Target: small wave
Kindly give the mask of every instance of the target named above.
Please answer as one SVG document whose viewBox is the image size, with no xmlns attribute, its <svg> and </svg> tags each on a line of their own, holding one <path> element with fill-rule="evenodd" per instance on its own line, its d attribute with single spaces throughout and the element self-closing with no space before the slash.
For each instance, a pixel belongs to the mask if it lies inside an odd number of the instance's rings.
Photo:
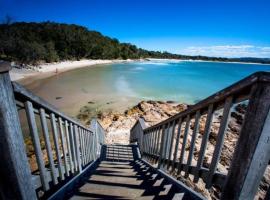
<svg viewBox="0 0 270 200">
<path fill-rule="evenodd" d="M 169 63 L 157 62 L 144 62 L 140 63 L 137 64 L 141 65 L 169 65 Z"/>
<path fill-rule="evenodd" d="M 142 67 L 136 67 L 131 70 L 138 71 L 142 71 L 146 69 Z"/>
</svg>

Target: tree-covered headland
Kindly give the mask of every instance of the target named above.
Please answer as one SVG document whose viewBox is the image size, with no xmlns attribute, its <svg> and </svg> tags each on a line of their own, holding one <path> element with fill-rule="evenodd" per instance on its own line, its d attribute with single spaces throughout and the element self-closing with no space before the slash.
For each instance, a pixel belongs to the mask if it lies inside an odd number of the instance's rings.
<svg viewBox="0 0 270 200">
<path fill-rule="evenodd" d="M 51 22 L 35 23 L 15 22 L 17 23 L 12 23 L 0 24 L 0 59 L 3 60 L 13 61 L 26 64 L 36 64 L 42 62 L 52 62 L 64 60 L 95 59 L 129 59 L 152 58 L 185 59 L 217 61 L 234 61 L 270 63 L 270 59 L 240 58 L 233 59 L 201 56 L 188 56 L 157 51 L 150 51 L 139 48 L 132 44 L 128 43 L 121 43 L 116 39 L 105 36 L 98 32 L 89 30 L 85 27 L 72 24 L 64 24 Z"/>
</svg>

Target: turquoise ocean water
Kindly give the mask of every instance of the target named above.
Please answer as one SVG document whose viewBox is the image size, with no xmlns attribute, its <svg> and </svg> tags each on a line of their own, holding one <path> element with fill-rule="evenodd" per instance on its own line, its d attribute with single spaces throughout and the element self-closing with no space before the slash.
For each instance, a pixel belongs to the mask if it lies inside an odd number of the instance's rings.
<svg viewBox="0 0 270 200">
<path fill-rule="evenodd" d="M 201 62 L 182 61 L 178 62 L 174 61 L 154 61 L 149 62 L 144 62 L 120 64 L 115 64 L 102 68 L 96 68 L 95 70 L 104 72 L 105 83 L 107 82 L 109 87 L 117 93 L 122 93 L 123 95 L 132 96 L 145 99 L 164 100 L 171 100 L 189 103 L 193 103 L 204 98 L 257 71 L 270 71 L 270 65 L 247 64 L 231 63 Z M 93 70 L 91 74 L 94 76 L 96 72 Z"/>
<path fill-rule="evenodd" d="M 94 66 L 82 68 L 66 72 L 60 74 L 43 80 L 39 80 L 33 84 L 28 86 L 33 92 L 41 96 L 64 111 L 71 113 L 77 112 L 80 107 L 91 101 L 100 107 L 116 107 L 125 109 L 133 105 L 141 100 L 170 100 L 192 104 L 197 102 L 241 79 L 257 71 L 270 71 L 270 65 L 229 63 L 213 62 L 171 61 L 173 60 L 151 61 L 141 62 L 132 62 L 116 64 Z"/>
</svg>

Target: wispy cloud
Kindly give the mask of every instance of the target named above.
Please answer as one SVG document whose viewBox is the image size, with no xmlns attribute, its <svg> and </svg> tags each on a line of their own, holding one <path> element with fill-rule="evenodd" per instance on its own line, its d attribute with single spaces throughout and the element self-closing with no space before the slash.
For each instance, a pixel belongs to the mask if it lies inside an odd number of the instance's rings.
<svg viewBox="0 0 270 200">
<path fill-rule="evenodd" d="M 270 58 L 270 47 L 265 46 L 265 47 L 250 45 L 222 45 L 220 46 L 193 46 L 185 48 L 179 51 L 179 53 L 187 55 L 202 55 L 206 56 L 225 57 L 253 57 Z"/>
</svg>

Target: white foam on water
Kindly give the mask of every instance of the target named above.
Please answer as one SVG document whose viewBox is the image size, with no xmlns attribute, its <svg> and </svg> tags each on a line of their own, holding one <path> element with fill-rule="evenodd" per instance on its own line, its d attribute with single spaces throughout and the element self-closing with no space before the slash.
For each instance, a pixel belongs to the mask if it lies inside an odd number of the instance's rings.
<svg viewBox="0 0 270 200">
<path fill-rule="evenodd" d="M 142 67 L 136 67 L 131 69 L 134 71 L 144 71 L 146 69 Z"/>
<path fill-rule="evenodd" d="M 128 82 L 124 76 L 119 76 L 121 77 L 118 77 L 115 83 L 116 89 L 119 94 L 131 97 L 135 97 L 137 96 L 135 92 L 130 86 Z"/>
</svg>

